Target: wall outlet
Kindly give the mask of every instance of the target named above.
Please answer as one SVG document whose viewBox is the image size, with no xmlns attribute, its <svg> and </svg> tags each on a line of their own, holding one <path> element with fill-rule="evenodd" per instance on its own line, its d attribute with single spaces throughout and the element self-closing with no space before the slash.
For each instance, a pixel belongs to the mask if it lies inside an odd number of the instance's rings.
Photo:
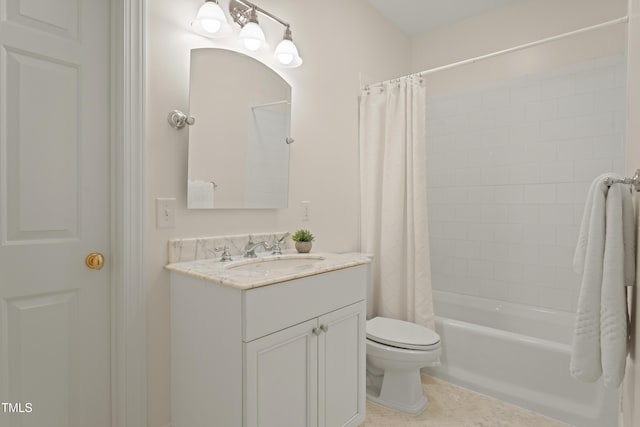
<svg viewBox="0 0 640 427">
<path fill-rule="evenodd" d="M 156 198 L 156 225 L 158 229 L 175 228 L 176 226 L 175 216 L 176 206 L 176 198 Z"/>
<path fill-rule="evenodd" d="M 311 201 L 300 201 L 301 205 L 302 213 L 301 217 L 302 221 L 310 221 L 311 219 Z"/>
</svg>

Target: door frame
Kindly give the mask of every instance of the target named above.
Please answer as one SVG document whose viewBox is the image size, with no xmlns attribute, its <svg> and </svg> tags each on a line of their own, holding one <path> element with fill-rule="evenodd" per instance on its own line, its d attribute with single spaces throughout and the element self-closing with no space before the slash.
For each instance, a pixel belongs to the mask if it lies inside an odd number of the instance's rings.
<svg viewBox="0 0 640 427">
<path fill-rule="evenodd" d="M 110 169 L 111 205 L 110 219 L 111 287 L 111 381 L 112 427 L 146 427 L 147 396 L 146 371 L 146 301 L 143 271 L 144 163 L 144 117 L 145 35 L 145 0 L 111 0 L 111 165 Z"/>
</svg>

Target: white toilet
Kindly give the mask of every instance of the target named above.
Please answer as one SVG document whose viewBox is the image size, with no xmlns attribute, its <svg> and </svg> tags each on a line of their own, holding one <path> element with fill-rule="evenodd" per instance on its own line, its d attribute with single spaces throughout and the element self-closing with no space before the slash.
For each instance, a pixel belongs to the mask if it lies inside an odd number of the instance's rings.
<svg viewBox="0 0 640 427">
<path fill-rule="evenodd" d="M 440 342 L 440 337 L 434 330 L 405 321 L 381 317 L 376 317 L 367 321 L 366 330 L 367 399 L 379 404 L 408 413 L 419 414 L 423 412 L 426 406 L 427 400 L 424 395 L 420 377 L 420 369 L 424 367 L 438 365 L 441 351 Z"/>
</svg>

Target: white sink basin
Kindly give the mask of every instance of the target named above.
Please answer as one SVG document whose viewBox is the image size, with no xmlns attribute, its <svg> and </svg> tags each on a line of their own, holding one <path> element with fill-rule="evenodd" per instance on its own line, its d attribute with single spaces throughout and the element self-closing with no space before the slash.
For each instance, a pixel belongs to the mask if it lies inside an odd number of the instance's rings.
<svg viewBox="0 0 640 427">
<path fill-rule="evenodd" d="M 254 271 L 265 272 L 275 270 L 293 269 L 300 270 L 308 268 L 321 261 L 325 260 L 325 258 L 321 256 L 315 256 L 309 255 L 299 256 L 291 255 L 289 256 L 271 257 L 259 258 L 241 261 L 227 265 L 225 268 L 229 270 L 240 271 Z"/>
</svg>

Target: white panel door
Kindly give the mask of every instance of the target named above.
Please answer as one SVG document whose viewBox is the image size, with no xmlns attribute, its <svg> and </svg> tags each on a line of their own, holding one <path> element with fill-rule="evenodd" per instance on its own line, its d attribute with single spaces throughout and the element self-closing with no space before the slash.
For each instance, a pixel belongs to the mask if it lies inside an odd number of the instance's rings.
<svg viewBox="0 0 640 427">
<path fill-rule="evenodd" d="M 316 318 L 245 344 L 245 427 L 317 427 L 317 337 L 311 333 L 317 322 Z"/>
<path fill-rule="evenodd" d="M 110 70 L 109 0 L 0 0 L 0 402 L 13 405 L 0 405 L 0 427 L 106 427 L 111 425 L 109 244 Z M 100 271 L 85 267 L 85 255 L 94 251 L 104 254 L 107 266 Z"/>
<path fill-rule="evenodd" d="M 366 352 L 365 338 L 366 330 L 366 307 L 363 301 L 332 312 L 320 317 L 318 323 L 324 331 L 319 337 L 318 374 L 319 381 L 318 406 L 319 427 L 357 426 L 364 422 L 365 412 L 365 374 Z"/>
</svg>

